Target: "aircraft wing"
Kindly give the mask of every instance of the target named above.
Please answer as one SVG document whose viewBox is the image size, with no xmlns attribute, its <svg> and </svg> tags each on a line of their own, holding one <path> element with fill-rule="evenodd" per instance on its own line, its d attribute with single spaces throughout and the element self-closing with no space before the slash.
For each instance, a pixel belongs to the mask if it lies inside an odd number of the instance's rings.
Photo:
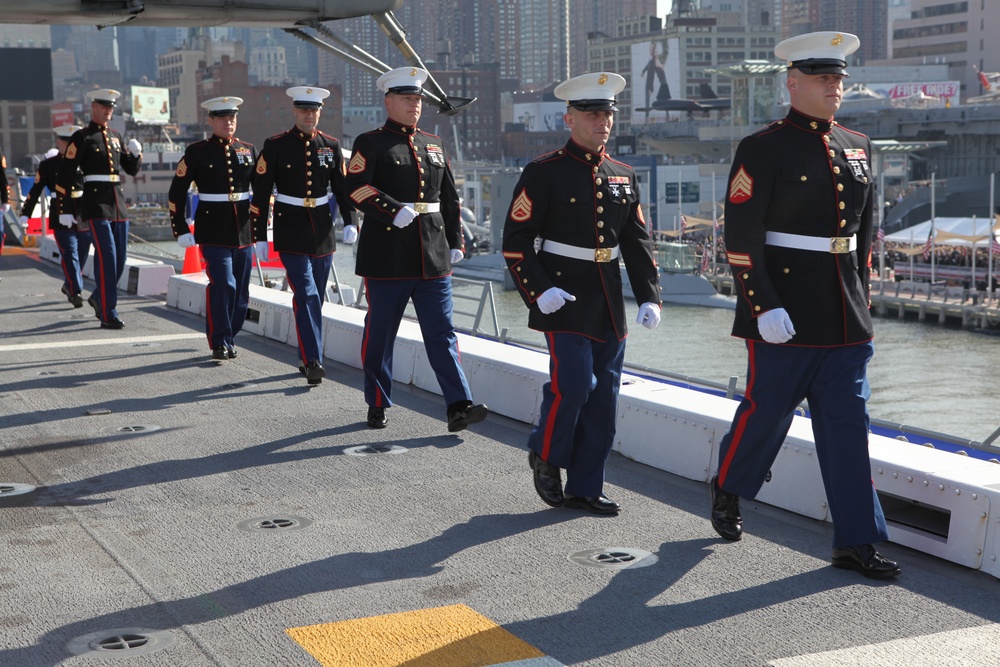
<svg viewBox="0 0 1000 667">
<path fill-rule="evenodd" d="M 18 24 L 91 25 L 102 27 L 116 25 L 160 27 L 184 27 L 215 26 L 291 28 L 311 22 L 320 22 L 390 12 L 400 8 L 404 0 L 46 0 L 42 1 L 2 0 L 0 12 L 3 23 Z"/>
</svg>

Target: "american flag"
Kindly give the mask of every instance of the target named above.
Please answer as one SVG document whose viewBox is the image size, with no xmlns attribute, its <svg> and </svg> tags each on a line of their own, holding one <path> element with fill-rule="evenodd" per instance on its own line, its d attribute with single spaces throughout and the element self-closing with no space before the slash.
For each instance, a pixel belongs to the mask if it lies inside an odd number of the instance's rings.
<svg viewBox="0 0 1000 667">
<path fill-rule="evenodd" d="M 1000 242 L 994 237 L 991 241 L 991 249 L 994 254 L 1000 253 Z"/>
<path fill-rule="evenodd" d="M 925 261 L 929 259 L 933 245 L 933 232 L 930 232 L 926 241 L 924 245 L 922 254 Z"/>
<path fill-rule="evenodd" d="M 709 272 L 709 254 L 710 252 L 709 243 L 706 242 L 703 249 L 701 265 L 701 274 L 704 275 Z"/>
<path fill-rule="evenodd" d="M 877 231 L 877 239 L 879 242 L 883 242 L 885 238 L 885 233 L 883 228 L 879 227 Z"/>
<path fill-rule="evenodd" d="M 687 224 L 686 216 L 681 215 L 680 220 L 681 220 L 680 229 L 680 238 L 682 239 L 684 235 Z"/>
</svg>

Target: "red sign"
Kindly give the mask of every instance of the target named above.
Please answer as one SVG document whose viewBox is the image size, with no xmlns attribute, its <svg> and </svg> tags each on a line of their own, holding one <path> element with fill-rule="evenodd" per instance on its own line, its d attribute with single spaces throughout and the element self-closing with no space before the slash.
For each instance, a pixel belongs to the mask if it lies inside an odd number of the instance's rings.
<svg viewBox="0 0 1000 667">
<path fill-rule="evenodd" d="M 53 104 L 51 108 L 51 123 L 53 128 L 73 124 L 74 119 L 73 108 L 72 104 L 65 103 Z"/>
</svg>

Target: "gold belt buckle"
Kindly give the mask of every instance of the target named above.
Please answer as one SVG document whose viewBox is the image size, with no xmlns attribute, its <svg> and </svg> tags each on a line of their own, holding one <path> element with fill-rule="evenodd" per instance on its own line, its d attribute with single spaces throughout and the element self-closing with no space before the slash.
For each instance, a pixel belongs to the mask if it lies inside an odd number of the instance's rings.
<svg viewBox="0 0 1000 667">
<path fill-rule="evenodd" d="M 109 182 L 116 183 L 120 182 L 120 176 L 117 174 L 110 174 L 109 178 Z"/>
<path fill-rule="evenodd" d="M 71 190 L 71 198 L 79 198 L 83 196 L 83 191 L 81 190 Z"/>
<path fill-rule="evenodd" d="M 316 208 L 316 202 L 315 198 L 304 198 L 302 206 L 308 208 Z"/>
<path fill-rule="evenodd" d="M 232 192 L 228 194 L 229 201 L 234 202 L 236 202 L 240 200 L 240 194 L 238 193 Z"/>
<path fill-rule="evenodd" d="M 594 261 L 600 263 L 606 263 L 611 261 L 611 248 L 596 248 L 594 255 Z"/>
<path fill-rule="evenodd" d="M 837 254 L 847 254 L 850 250 L 850 237 L 832 237 L 830 240 L 830 253 Z"/>
<path fill-rule="evenodd" d="M 414 209 L 420 214 L 428 214 L 428 203 L 424 202 L 418 202 L 414 204 Z"/>
</svg>

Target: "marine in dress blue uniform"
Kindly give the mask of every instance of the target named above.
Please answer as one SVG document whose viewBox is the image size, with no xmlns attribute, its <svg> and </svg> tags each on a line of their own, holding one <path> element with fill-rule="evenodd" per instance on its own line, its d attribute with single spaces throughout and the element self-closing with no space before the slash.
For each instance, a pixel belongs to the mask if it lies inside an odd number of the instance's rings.
<svg viewBox="0 0 1000 667">
<path fill-rule="evenodd" d="M 712 525 L 724 539 L 739 540 L 743 532 L 738 497 L 753 498 L 758 493 L 791 425 L 795 409 L 804 398 L 808 400 L 817 453 L 834 526 L 832 564 L 878 578 L 898 575 L 899 567 L 879 554 L 871 544 L 888 538 L 885 519 L 872 482 L 868 450 L 867 365 L 873 353 L 873 328 L 869 310 L 869 273 L 874 197 L 870 138 L 836 124 L 833 117 L 840 104 L 847 56 L 859 47 L 858 37 L 846 33 L 820 32 L 793 37 L 776 45 L 775 55 L 788 61 L 789 115 L 747 137 L 739 144 L 730 173 L 726 209 L 725 245 L 739 295 L 732 335 L 745 339 L 748 352 L 747 388 L 730 428 L 721 441 L 717 476 L 712 481 Z"/>
<path fill-rule="evenodd" d="M 280 255 L 293 296 L 293 307 L 298 337 L 301 369 L 310 385 L 320 384 L 325 374 L 322 364 L 322 308 L 336 244 L 333 217 L 328 202 L 332 193 L 336 198 L 345 225 L 350 225 L 352 210 L 344 191 L 344 162 L 338 140 L 316 129 L 324 99 L 331 94 L 328 90 L 312 86 L 295 86 L 285 91 L 292 100 L 296 121 L 294 128 L 266 139 L 255 167 L 254 192 L 250 209 L 257 256 L 266 261 L 268 257 L 267 230 L 271 196 L 274 189 L 273 246 Z"/>
<path fill-rule="evenodd" d="M 206 271 L 209 281 L 206 291 L 207 308 L 206 335 L 215 360 L 234 359 L 237 355 L 234 339 L 244 324 L 249 302 L 249 284 L 252 266 L 252 231 L 250 221 L 250 193 L 257 157 L 255 146 L 235 138 L 238 110 L 243 98 L 227 96 L 207 100 L 200 105 L 206 109 L 213 134 L 210 138 L 191 144 L 178 164 L 168 195 L 172 230 L 182 248 L 188 248 L 197 243 L 206 262 Z M 192 184 L 197 188 L 198 199 L 193 234 L 186 218 L 187 194 Z"/>
<path fill-rule="evenodd" d="M 46 187 L 50 193 L 49 224 L 60 252 L 60 262 L 64 277 L 61 291 L 75 308 L 83 307 L 83 282 L 82 269 L 90 252 L 92 237 L 88 223 L 77 219 L 77 202 L 83 194 L 83 177 L 79 172 L 68 197 L 60 196 L 57 189 L 58 173 L 71 138 L 74 133 L 82 128 L 76 125 L 65 125 L 54 129 L 58 153 L 42 161 L 37 168 L 34 182 L 22 207 L 22 223 L 26 228 L 28 216 L 34 209 Z"/>
<path fill-rule="evenodd" d="M 84 193 L 79 202 L 78 209 L 81 220 L 87 221 L 91 228 L 95 248 L 94 269 L 96 290 L 89 300 L 103 328 L 120 329 L 125 327 L 117 312 L 117 287 L 125 266 L 129 225 L 122 182 L 122 173 L 134 176 L 140 171 L 142 160 L 142 148 L 137 140 L 131 139 L 126 147 L 120 134 L 108 127 L 120 92 L 112 89 L 99 89 L 86 93 L 91 103 L 91 122 L 72 136 L 58 175 L 57 191 L 60 196 L 69 196 L 80 172 L 84 178 Z"/>
<path fill-rule="evenodd" d="M 386 411 L 391 405 L 393 346 L 405 307 L 412 298 L 428 358 L 445 398 L 449 432 L 457 432 L 486 418 L 488 411 L 485 405 L 475 404 L 460 362 L 457 337 L 452 321 L 451 267 L 465 256 L 457 190 L 440 138 L 416 128 L 422 111 L 423 83 L 430 75 L 420 68 L 404 67 L 388 71 L 377 80 L 377 87 L 384 92 L 388 118 L 383 126 L 356 138 L 346 180 L 351 200 L 365 216 L 357 249 L 356 273 L 364 278 L 369 308 L 366 315 L 362 351 L 368 427 L 383 428 L 387 423 Z"/>
<path fill-rule="evenodd" d="M 616 413 L 627 331 L 619 256 L 623 259 L 639 307 L 638 321 L 651 330 L 660 322 L 659 277 L 652 250 L 650 231 L 641 210 L 638 183 L 633 168 L 609 156 L 605 148 L 617 109 L 614 98 L 625 87 L 625 79 L 614 73 L 591 73 L 569 79 L 555 88 L 555 96 L 567 101 L 566 123 L 572 134 L 564 148 L 535 159 L 522 171 L 504 225 L 503 255 L 524 303 L 529 307 L 529 327 L 544 332 L 550 355 L 550 381 L 545 385 L 539 422 L 528 438 L 529 460 L 537 493 L 548 505 L 574 507 L 600 514 L 617 514 L 621 506 L 604 495 L 604 469 L 616 431 Z M 567 471 L 565 489 L 561 480 L 561 468 Z M 541 239 L 540 251 L 535 251 L 536 237 Z"/>
</svg>

